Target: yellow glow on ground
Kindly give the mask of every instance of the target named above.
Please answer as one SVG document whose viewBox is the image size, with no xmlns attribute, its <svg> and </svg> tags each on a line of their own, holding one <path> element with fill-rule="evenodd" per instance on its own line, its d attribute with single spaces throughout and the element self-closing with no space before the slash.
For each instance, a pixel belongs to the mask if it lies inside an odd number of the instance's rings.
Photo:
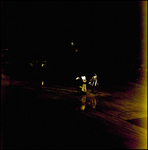
<svg viewBox="0 0 148 150">
<path fill-rule="evenodd" d="M 141 77 L 140 81 L 141 79 L 141 84 L 144 85 L 144 88 L 141 89 L 140 92 L 144 92 L 145 96 L 141 99 L 142 101 L 142 103 L 143 101 L 145 105 L 143 109 L 147 111 L 147 1 L 139 1 L 140 8 L 141 12 L 141 55 L 142 65 L 141 63 L 142 67 L 142 73 Z M 143 147 L 145 149 L 147 149 L 147 143 L 143 143 L 142 141 L 139 141 L 139 143 L 144 144 Z M 145 137 L 144 137 L 146 140 L 147 142 L 147 131 L 146 129 Z"/>
</svg>

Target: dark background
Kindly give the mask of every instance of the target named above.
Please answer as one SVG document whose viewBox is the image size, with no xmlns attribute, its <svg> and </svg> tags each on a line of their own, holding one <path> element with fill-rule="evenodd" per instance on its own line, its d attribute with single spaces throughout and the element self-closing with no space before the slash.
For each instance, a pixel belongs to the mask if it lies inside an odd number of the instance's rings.
<svg viewBox="0 0 148 150">
<path fill-rule="evenodd" d="M 139 74 L 138 70 L 141 66 L 140 51 L 140 9 L 139 2 L 129 1 L 119 1 L 121 2 L 113 1 L 70 1 L 53 1 L 2 1 L 1 4 L 2 11 L 1 16 L 1 44 L 2 49 L 8 48 L 10 50 L 3 60 L 11 62 L 11 72 L 16 72 L 17 76 L 21 76 L 20 74 L 27 76 L 27 72 L 29 68 L 29 62 L 36 60 L 46 60 L 48 65 L 46 66 L 47 74 L 47 78 L 51 78 L 51 74 L 62 80 L 66 77 L 68 79 L 81 75 L 86 75 L 89 79 L 94 73 L 98 73 L 99 81 L 102 85 L 109 83 L 118 83 L 127 80 L 135 82 L 138 78 Z M 74 46 L 69 45 L 74 41 Z M 26 73 L 19 72 L 21 69 Z M 74 51 L 78 48 L 78 52 Z"/>
</svg>

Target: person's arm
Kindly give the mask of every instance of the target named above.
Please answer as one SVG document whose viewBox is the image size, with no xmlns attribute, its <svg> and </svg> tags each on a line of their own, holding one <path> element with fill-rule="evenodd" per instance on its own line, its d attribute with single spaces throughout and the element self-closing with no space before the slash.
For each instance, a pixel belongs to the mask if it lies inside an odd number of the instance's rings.
<svg viewBox="0 0 148 150">
<path fill-rule="evenodd" d="M 92 81 L 92 77 L 89 82 L 90 85 Z"/>
<path fill-rule="evenodd" d="M 80 79 L 80 77 L 77 77 L 76 80 Z"/>
<path fill-rule="evenodd" d="M 90 80 L 91 83 L 93 78 L 93 76 Z"/>
</svg>

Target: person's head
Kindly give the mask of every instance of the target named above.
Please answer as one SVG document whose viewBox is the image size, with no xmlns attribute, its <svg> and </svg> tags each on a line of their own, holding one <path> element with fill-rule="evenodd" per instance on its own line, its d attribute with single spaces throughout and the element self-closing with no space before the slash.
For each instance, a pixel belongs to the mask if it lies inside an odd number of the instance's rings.
<svg viewBox="0 0 148 150">
<path fill-rule="evenodd" d="M 81 76 L 82 80 L 86 80 L 86 76 Z"/>
</svg>

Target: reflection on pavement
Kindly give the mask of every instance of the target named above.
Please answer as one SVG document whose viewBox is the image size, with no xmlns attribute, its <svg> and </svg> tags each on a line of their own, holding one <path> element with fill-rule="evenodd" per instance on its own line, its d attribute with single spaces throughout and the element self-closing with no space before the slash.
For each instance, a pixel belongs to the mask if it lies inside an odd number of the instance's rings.
<svg viewBox="0 0 148 150">
<path fill-rule="evenodd" d="M 80 99 L 82 106 L 81 104 L 80 110 L 83 111 L 85 110 L 86 104 L 86 95 L 85 95 L 83 97 L 82 95 L 81 101 Z"/>
<path fill-rule="evenodd" d="M 95 97 L 89 98 L 88 99 L 86 95 L 85 95 L 83 96 L 82 97 L 80 101 L 81 103 L 80 110 L 83 111 L 85 110 L 86 106 L 88 106 L 94 109 L 96 108 L 97 102 L 96 98 Z"/>
<path fill-rule="evenodd" d="M 89 102 L 87 103 L 94 109 L 95 109 L 97 104 L 97 102 L 96 98 L 91 98 Z"/>
</svg>

